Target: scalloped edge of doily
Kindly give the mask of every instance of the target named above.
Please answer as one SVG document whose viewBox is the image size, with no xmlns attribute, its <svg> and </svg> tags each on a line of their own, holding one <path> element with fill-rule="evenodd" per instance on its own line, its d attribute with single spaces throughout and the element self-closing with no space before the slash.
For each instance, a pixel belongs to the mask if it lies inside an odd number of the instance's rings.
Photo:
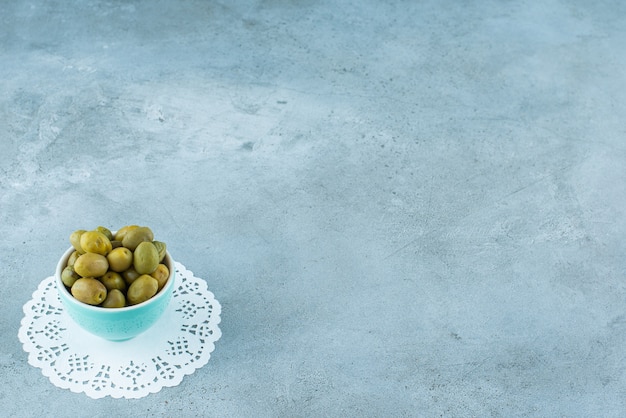
<svg viewBox="0 0 626 418">
<path fill-rule="evenodd" d="M 193 374 L 208 363 L 216 347 L 216 343 L 223 335 L 220 327 L 222 307 L 220 302 L 216 299 L 214 294 L 208 288 L 208 283 L 204 279 L 197 277 L 194 273 L 179 262 L 174 261 L 175 267 L 183 273 L 183 271 L 202 282 L 204 287 L 203 291 L 207 293 L 210 299 L 215 302 L 209 323 L 214 332 L 212 339 L 207 341 L 205 348 L 206 357 L 193 363 L 189 367 L 181 369 L 181 373 L 171 380 L 167 380 L 158 386 L 147 386 L 143 389 L 131 392 L 122 390 L 109 392 L 103 392 L 92 390 L 88 387 L 78 388 L 60 379 L 58 374 L 53 373 L 52 369 L 45 368 L 45 363 L 37 359 L 37 351 L 35 345 L 26 334 L 26 327 L 28 323 L 27 315 L 35 300 L 43 294 L 49 279 L 55 280 L 53 276 L 46 277 L 39 283 L 37 289 L 32 293 L 31 297 L 22 307 L 24 315 L 21 320 L 18 332 L 18 339 L 22 344 L 23 350 L 28 353 L 28 363 L 32 366 L 40 369 L 41 373 L 56 387 L 69 390 L 73 393 L 82 393 L 93 399 L 100 399 L 109 396 L 115 399 L 139 399 L 158 392 L 164 388 L 177 386 L 183 381 L 185 377 Z"/>
</svg>

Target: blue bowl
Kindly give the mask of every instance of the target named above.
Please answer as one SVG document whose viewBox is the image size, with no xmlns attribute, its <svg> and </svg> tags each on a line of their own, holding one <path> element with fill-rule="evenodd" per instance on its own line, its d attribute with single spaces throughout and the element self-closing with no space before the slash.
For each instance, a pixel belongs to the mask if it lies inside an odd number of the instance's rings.
<svg viewBox="0 0 626 418">
<path fill-rule="evenodd" d="M 175 267 L 170 255 L 167 251 L 163 262 L 168 268 L 170 275 L 164 287 L 152 298 L 139 304 L 122 308 L 104 308 L 83 303 L 73 297 L 61 280 L 61 273 L 66 266 L 69 257 L 74 252 L 74 248 L 70 247 L 61 258 L 56 266 L 55 281 L 59 296 L 66 311 L 73 320 L 82 328 L 95 335 L 111 341 L 121 341 L 133 338 L 147 330 L 157 322 L 169 304 L 173 293 L 175 277 Z"/>
</svg>

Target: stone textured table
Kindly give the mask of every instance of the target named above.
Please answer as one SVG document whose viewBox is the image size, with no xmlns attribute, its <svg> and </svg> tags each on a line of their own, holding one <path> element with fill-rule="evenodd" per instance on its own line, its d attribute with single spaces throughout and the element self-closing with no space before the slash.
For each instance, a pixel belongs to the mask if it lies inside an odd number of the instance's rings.
<svg viewBox="0 0 626 418">
<path fill-rule="evenodd" d="M 618 1 L 369 1 L 133 1 L 0 2 L 0 264 L 2 268 L 0 364 L 3 416 L 172 416 L 261 417 L 514 416 L 623 417 L 626 410 L 626 5 Z M 24 306 L 42 279 L 51 275 L 72 230 L 103 225 L 114 229 L 129 223 L 148 225 L 167 242 L 172 256 L 204 280 L 222 305 L 221 336 L 208 364 L 176 386 L 138 400 L 94 399 L 53 386 L 28 360 L 17 337 Z"/>
</svg>

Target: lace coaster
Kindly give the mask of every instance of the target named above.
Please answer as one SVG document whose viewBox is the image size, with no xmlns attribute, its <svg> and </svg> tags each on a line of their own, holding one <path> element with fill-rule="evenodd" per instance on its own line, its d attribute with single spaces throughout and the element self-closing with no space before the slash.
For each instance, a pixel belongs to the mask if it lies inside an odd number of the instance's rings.
<svg viewBox="0 0 626 418">
<path fill-rule="evenodd" d="M 41 369 L 54 385 L 78 393 L 83 392 L 91 398 L 101 398 L 108 395 L 114 398 L 141 398 L 164 388 L 178 385 L 184 377 L 208 363 L 215 342 L 222 336 L 219 327 L 221 306 L 208 289 L 205 281 L 196 277 L 180 263 L 175 262 L 176 281 L 171 302 L 163 315 L 154 326 L 133 339 L 121 342 L 108 341 L 89 333 L 78 326 L 64 310 L 55 287 L 54 276 L 44 279 L 33 294 L 33 298 L 23 306 L 24 315 L 18 335 L 31 365 Z"/>
</svg>

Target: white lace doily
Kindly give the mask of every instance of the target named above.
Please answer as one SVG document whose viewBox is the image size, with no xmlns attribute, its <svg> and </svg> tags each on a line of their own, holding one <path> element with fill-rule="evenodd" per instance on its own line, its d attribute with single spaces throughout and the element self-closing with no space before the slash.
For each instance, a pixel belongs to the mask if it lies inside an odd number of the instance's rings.
<svg viewBox="0 0 626 418">
<path fill-rule="evenodd" d="M 108 341 L 89 333 L 78 326 L 64 310 L 55 287 L 54 277 L 45 278 L 23 308 L 25 314 L 18 335 L 28 356 L 29 364 L 41 369 L 54 385 L 79 393 L 83 392 L 91 398 L 101 398 L 108 395 L 117 398 L 140 398 L 159 391 L 163 387 L 177 386 L 186 376 L 208 363 L 215 342 L 222 336 L 219 327 L 221 306 L 208 289 L 205 281 L 196 277 L 180 263 L 175 262 L 176 281 L 171 302 L 163 315 L 154 326 L 133 339 L 121 342 Z"/>
</svg>

